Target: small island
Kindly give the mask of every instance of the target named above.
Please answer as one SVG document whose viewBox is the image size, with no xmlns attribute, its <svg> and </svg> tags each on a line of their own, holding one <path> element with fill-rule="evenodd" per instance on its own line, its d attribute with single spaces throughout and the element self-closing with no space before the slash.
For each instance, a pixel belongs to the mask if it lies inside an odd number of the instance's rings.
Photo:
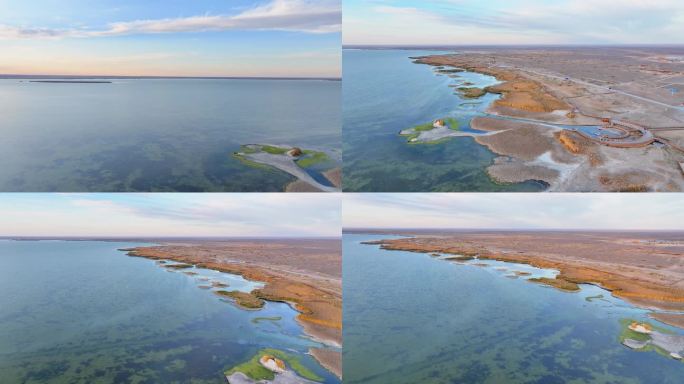
<svg viewBox="0 0 684 384">
<path fill-rule="evenodd" d="M 297 183 L 304 183 L 315 191 L 334 192 L 339 192 L 340 188 L 334 175 L 335 163 L 325 152 L 295 147 L 264 144 L 250 144 L 241 146 L 240 152 L 236 152 L 232 155 L 249 166 L 262 167 L 272 167 L 285 172 L 297 178 Z M 294 188 L 303 191 L 302 186 Z M 322 177 L 314 177 L 318 172 Z"/>
<path fill-rule="evenodd" d="M 399 135 L 406 137 L 409 143 L 436 143 L 450 137 L 464 135 L 459 130 L 459 126 L 458 121 L 454 118 L 445 118 L 443 119 L 438 119 L 430 123 L 423 124 L 400 131 Z"/>
<path fill-rule="evenodd" d="M 282 351 L 274 349 L 263 349 L 248 361 L 236 366 L 225 372 L 225 376 L 229 384 L 272 383 L 284 384 L 313 383 L 322 381 L 323 379 L 310 370 L 301 363 L 298 357 Z"/>
<path fill-rule="evenodd" d="M 620 342 L 627 347 L 634 350 L 647 351 L 654 351 L 661 355 L 682 361 L 682 355 L 684 355 L 684 336 L 675 334 L 663 328 L 654 326 L 649 323 L 643 323 L 629 319 L 625 319 L 621 321 L 621 327 Z"/>
</svg>

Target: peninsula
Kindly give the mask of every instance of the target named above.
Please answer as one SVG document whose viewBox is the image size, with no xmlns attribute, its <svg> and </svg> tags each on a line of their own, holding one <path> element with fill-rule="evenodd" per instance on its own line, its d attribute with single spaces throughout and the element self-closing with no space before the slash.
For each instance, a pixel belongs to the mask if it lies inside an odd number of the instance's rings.
<svg viewBox="0 0 684 384">
<path fill-rule="evenodd" d="M 341 184 L 341 170 L 338 164 L 324 152 L 284 145 L 256 144 L 242 145 L 240 151 L 233 154 L 237 158 L 246 164 L 257 167 L 272 167 L 296 177 L 297 181 L 289 184 L 285 190 L 289 192 L 339 192 Z"/>
</svg>

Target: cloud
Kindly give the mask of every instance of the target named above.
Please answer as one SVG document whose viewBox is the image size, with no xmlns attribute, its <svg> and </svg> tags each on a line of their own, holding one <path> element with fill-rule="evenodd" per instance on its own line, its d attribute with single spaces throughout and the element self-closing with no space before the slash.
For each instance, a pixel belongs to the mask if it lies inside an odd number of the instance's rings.
<svg viewBox="0 0 684 384">
<path fill-rule="evenodd" d="M 110 23 L 108 28 L 100 30 L 86 29 L 56 29 L 0 25 L 0 39 L 49 39 L 98 37 L 132 35 L 237 30 L 273 30 L 309 33 L 332 33 L 340 31 L 342 19 L 340 1 L 332 0 L 272 0 L 271 2 L 247 10 L 235 15 L 201 15 L 188 17 L 129 21 Z"/>
<path fill-rule="evenodd" d="M 474 0 L 431 0 L 411 2 L 411 6 L 396 6 L 374 3 L 345 7 L 345 44 L 449 44 L 453 45 L 486 44 L 571 43 L 682 43 L 684 34 L 684 2 L 677 0 L 563 0 L 556 1 L 529 0 L 510 2 L 494 1 L 486 3 Z"/>
<path fill-rule="evenodd" d="M 654 230 L 659 229 L 684 230 L 684 223 L 680 220 L 684 213 L 684 202 L 671 195 L 636 194 L 632 195 L 606 194 L 517 194 L 513 193 L 485 194 L 462 193 L 454 194 L 432 193 L 418 194 L 344 194 L 343 219 L 345 228 L 364 227 L 389 228 L 453 228 L 502 229 L 605 229 L 609 230 L 628 229 Z"/>
<path fill-rule="evenodd" d="M 184 237 L 203 236 L 246 237 L 339 237 L 341 232 L 341 204 L 339 194 L 257 194 L 245 193 L 209 194 L 168 194 L 160 193 L 138 194 L 77 194 L 32 194 L 0 195 L 0 236 L 180 236 Z"/>
</svg>

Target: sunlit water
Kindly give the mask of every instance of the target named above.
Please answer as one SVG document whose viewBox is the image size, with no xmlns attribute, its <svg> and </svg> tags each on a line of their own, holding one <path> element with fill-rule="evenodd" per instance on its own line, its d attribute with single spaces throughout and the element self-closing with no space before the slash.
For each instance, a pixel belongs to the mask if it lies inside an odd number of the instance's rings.
<svg viewBox="0 0 684 384">
<path fill-rule="evenodd" d="M 523 278 L 506 278 L 514 271 L 529 271 L 535 276 L 552 276 L 553 272 L 527 266 L 493 261 L 482 261 L 490 266 L 462 265 L 417 253 L 381 250 L 375 245 L 361 245 L 361 241 L 391 237 L 374 235 L 344 235 L 344 378 L 347 383 L 599 383 L 681 383 L 684 376 L 684 363 L 655 353 L 630 350 L 619 343 L 620 320 L 631 319 L 647 321 L 681 334 L 680 330 L 658 323 L 647 317 L 648 312 L 634 307 L 598 287 L 585 285 L 579 293 L 568 293 L 528 282 Z"/>
<path fill-rule="evenodd" d="M 497 155 L 477 143 L 470 137 L 460 137 L 436 144 L 408 145 L 405 138 L 398 135 L 399 131 L 440 118 L 452 117 L 457 119 L 462 130 L 468 131 L 471 118 L 483 113 L 486 108 L 499 95 L 487 94 L 477 99 L 467 99 L 457 95 L 450 85 L 476 87 L 483 87 L 497 83 L 494 77 L 464 71 L 456 77 L 436 73 L 431 66 L 416 64 L 409 58 L 444 52 L 396 50 L 344 50 L 343 121 L 344 189 L 350 191 L 537 191 L 546 187 L 536 182 L 513 184 L 497 184 L 490 179 L 485 170 Z M 466 81 L 473 85 L 463 85 Z"/>
<path fill-rule="evenodd" d="M 295 318 L 296 312 L 284 303 L 267 303 L 263 310 L 247 311 L 199 286 L 218 281 L 229 284 L 228 290 L 250 291 L 259 285 L 238 276 L 201 269 L 172 271 L 148 259 L 127 256 L 117 249 L 141 244 L 81 241 L 0 241 L 0 383 L 225 383 L 223 371 L 249 359 L 262 348 L 276 348 L 295 354 L 308 367 L 331 383 L 340 382 L 307 354 L 309 347 L 319 345 L 305 337 Z"/>
<path fill-rule="evenodd" d="M 0 191 L 281 191 L 294 177 L 273 169 L 251 167 L 230 156 L 243 144 L 258 143 L 295 146 L 326 151 L 334 159 L 340 159 L 341 87 L 340 81 L 296 80 L 139 79 L 114 79 L 111 84 L 32 83 L 26 80 L 0 78 Z"/>
</svg>

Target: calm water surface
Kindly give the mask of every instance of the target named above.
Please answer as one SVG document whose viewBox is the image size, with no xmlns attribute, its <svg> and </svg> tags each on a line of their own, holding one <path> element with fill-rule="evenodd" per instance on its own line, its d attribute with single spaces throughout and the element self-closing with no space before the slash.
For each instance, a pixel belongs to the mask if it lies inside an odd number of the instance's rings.
<svg viewBox="0 0 684 384">
<path fill-rule="evenodd" d="M 180 271 L 169 272 L 151 260 L 127 256 L 116 248 L 142 245 L 116 242 L 0 241 L 0 383 L 224 383 L 223 371 L 250 358 L 262 348 L 275 348 L 297 354 L 307 366 L 330 383 L 340 382 L 305 354 L 309 347 L 319 345 L 303 336 L 301 327 L 295 320 L 295 311 L 283 303 L 267 303 L 262 311 L 246 311 L 197 286 L 209 284 L 205 278 L 230 284 L 230 289 L 249 291 L 256 285 L 235 275 L 195 269 L 198 275 L 190 276 Z"/>
<path fill-rule="evenodd" d="M 455 138 L 436 145 L 408 145 L 405 138 L 398 135 L 399 131 L 440 118 L 455 117 L 463 130 L 468 130 L 470 119 L 483 111 L 498 95 L 489 94 L 474 100 L 461 98 L 448 86 L 468 81 L 479 87 L 496 84 L 494 77 L 471 73 L 459 73 L 457 78 L 436 74 L 431 66 L 414 64 L 410 58 L 444 52 L 396 50 L 344 50 L 343 114 L 344 188 L 349 191 L 536 191 L 546 187 L 535 182 L 502 185 L 493 182 L 484 171 L 497 155 L 468 137 Z"/>
<path fill-rule="evenodd" d="M 279 191 L 294 178 L 280 171 L 247 166 L 231 156 L 242 144 L 259 143 L 296 146 L 326 151 L 334 158 L 340 159 L 341 84 L 337 81 L 169 79 L 112 80 L 113 84 L 65 84 L 35 83 L 13 79 L 0 79 L 0 165 L 0 191 Z"/>
<path fill-rule="evenodd" d="M 390 236 L 364 235 L 344 235 L 344 378 L 347 383 L 597 383 L 681 383 L 684 376 L 684 363 L 654 353 L 630 350 L 619 343 L 620 321 L 627 318 L 648 321 L 678 333 L 683 332 L 646 318 L 648 313 L 611 296 L 608 292 L 593 286 L 583 286 L 580 293 L 567 293 L 518 279 L 505 278 L 511 270 L 528 271 L 537 276 L 548 276 L 550 272 L 527 266 L 486 261 L 491 267 L 460 265 L 417 253 L 380 250 L 376 245 L 360 245 L 360 241 L 385 238 Z"/>
</svg>

